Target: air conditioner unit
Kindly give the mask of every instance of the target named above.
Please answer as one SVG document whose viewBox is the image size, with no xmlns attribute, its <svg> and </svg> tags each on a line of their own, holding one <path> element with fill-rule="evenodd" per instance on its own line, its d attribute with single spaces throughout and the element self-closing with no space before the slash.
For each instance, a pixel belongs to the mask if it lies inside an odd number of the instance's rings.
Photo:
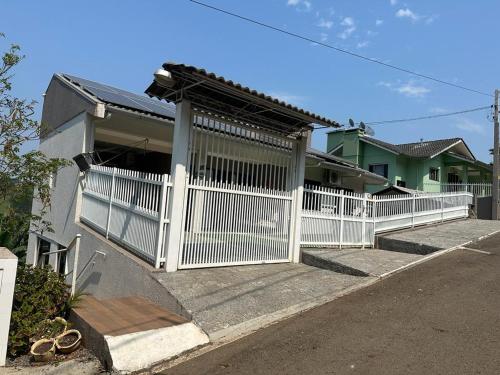
<svg viewBox="0 0 500 375">
<path fill-rule="evenodd" d="M 325 177 L 326 182 L 330 185 L 340 186 L 341 184 L 341 179 L 338 173 L 338 172 L 331 170 L 325 170 L 326 179 Z"/>
</svg>

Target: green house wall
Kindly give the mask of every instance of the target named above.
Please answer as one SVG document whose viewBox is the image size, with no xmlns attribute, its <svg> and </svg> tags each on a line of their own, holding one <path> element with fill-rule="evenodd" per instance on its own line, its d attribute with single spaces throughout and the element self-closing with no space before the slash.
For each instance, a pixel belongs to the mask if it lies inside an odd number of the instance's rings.
<svg viewBox="0 0 500 375">
<path fill-rule="evenodd" d="M 488 169 L 448 154 L 440 154 L 431 159 L 418 159 L 396 154 L 382 148 L 359 140 L 362 133 L 359 129 L 349 129 L 344 132 L 333 132 L 328 134 L 327 147 L 328 152 L 343 144 L 342 152 L 337 155 L 357 164 L 362 168 L 368 170 L 371 164 L 388 164 L 388 181 L 396 186 L 398 181 L 405 181 L 408 188 L 432 192 L 440 192 L 439 184 L 448 182 L 448 172 L 454 167 L 458 167 L 457 173 L 463 183 L 472 183 L 491 182 L 491 173 Z M 439 181 L 434 181 L 429 178 L 430 167 L 439 169 Z M 365 191 L 371 193 L 381 189 L 380 185 L 365 185 Z M 469 168 L 480 171 L 478 176 L 469 176 Z"/>
</svg>

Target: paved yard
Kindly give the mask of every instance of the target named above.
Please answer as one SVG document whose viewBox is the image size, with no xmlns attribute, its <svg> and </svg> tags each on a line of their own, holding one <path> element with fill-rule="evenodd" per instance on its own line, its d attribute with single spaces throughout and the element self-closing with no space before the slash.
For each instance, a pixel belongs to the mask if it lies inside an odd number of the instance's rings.
<svg viewBox="0 0 500 375">
<path fill-rule="evenodd" d="M 411 247 L 417 244 L 437 250 L 450 248 L 489 234 L 496 231 L 500 231 L 500 221 L 482 220 L 460 220 L 442 224 L 418 227 L 413 230 L 410 229 L 381 235 L 388 239 L 409 243 Z"/>
<path fill-rule="evenodd" d="M 309 258 L 305 258 L 304 262 L 316 266 L 350 274 L 370 276 L 381 276 L 425 257 L 422 255 L 405 253 L 375 249 L 358 249 L 326 250 L 316 249 L 308 249 L 304 251 L 307 255 L 314 257 L 314 259 Z M 310 259 L 314 262 L 309 263 Z"/>
<path fill-rule="evenodd" d="M 359 277 L 342 274 L 301 264 L 271 264 L 263 265 L 202 269 L 156 274 L 159 280 L 193 316 L 194 320 L 207 332 L 213 341 L 223 337 L 233 337 L 308 308 L 328 302 L 345 293 L 350 289 L 366 284 L 376 278 Z"/>
<path fill-rule="evenodd" d="M 499 374 L 500 369 L 500 234 L 470 246 L 492 254 L 458 249 L 327 304 L 267 328 L 166 371 L 166 374 L 176 375 L 189 374 L 358 374 Z"/>
</svg>

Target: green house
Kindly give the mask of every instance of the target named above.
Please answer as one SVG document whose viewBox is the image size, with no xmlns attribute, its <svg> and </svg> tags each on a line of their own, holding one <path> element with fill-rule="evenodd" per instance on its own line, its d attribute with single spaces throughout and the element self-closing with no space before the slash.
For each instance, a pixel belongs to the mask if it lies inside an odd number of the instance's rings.
<svg viewBox="0 0 500 375">
<path fill-rule="evenodd" d="M 344 158 L 364 169 L 387 178 L 391 184 L 412 189 L 431 192 L 447 191 L 472 184 L 491 184 L 492 178 L 492 166 L 477 160 L 461 137 L 457 138 L 418 142 L 405 144 L 393 144 L 382 141 L 366 134 L 364 130 L 359 128 L 328 132 L 327 147 L 328 153 Z M 380 186 L 370 185 L 365 185 L 365 191 L 374 192 L 380 190 Z"/>
</svg>

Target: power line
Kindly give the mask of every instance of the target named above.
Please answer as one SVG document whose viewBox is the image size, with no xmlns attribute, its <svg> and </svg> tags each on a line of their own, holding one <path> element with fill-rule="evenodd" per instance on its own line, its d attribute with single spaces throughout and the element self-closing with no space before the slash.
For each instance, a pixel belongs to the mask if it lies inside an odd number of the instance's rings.
<svg viewBox="0 0 500 375">
<path fill-rule="evenodd" d="M 369 125 L 377 125 L 394 123 L 409 122 L 423 120 L 438 118 L 453 116 L 468 113 L 490 109 L 493 107 L 490 104 L 489 106 L 477 107 L 478 108 L 467 109 L 459 111 L 440 114 L 420 116 L 419 117 L 405 118 L 388 120 L 376 121 L 364 122 L 364 124 Z M 316 129 L 331 128 L 326 126 L 322 126 L 314 128 Z M 344 128 L 348 124 L 341 124 Z"/>
<path fill-rule="evenodd" d="M 463 90 L 486 96 L 492 97 L 493 95 L 474 89 L 463 86 L 420 73 L 411 70 L 387 63 L 381 61 L 376 59 L 367 57 L 320 41 L 292 32 L 237 14 L 196 0 L 188 0 L 191 2 L 196 4 L 213 10 L 248 22 L 266 28 L 306 41 L 311 42 L 324 47 L 370 62 L 377 64 L 412 75 Z"/>
<path fill-rule="evenodd" d="M 486 106 L 470 109 L 447 113 L 441 114 L 432 115 L 408 118 L 389 120 L 377 121 L 367 122 L 364 124 L 371 125 L 376 125 L 394 123 L 406 122 L 422 120 L 452 116 L 462 114 L 479 111 L 489 109 L 493 106 Z"/>
</svg>

